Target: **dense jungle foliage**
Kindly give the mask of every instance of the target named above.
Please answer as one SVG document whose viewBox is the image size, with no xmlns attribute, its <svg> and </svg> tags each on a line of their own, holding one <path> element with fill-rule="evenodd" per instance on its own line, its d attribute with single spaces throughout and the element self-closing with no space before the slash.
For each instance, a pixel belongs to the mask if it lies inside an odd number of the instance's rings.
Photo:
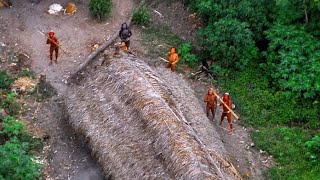
<svg viewBox="0 0 320 180">
<path fill-rule="evenodd" d="M 6 72 L 7 71 L 0 70 L 0 180 L 31 180 L 40 179 L 41 175 L 40 171 L 41 165 L 35 159 L 34 153 L 41 149 L 42 145 L 42 141 L 40 139 L 32 137 L 32 135 L 26 130 L 23 122 L 15 119 L 19 117 L 21 106 L 17 99 L 16 93 L 10 91 L 10 85 L 16 78 Z M 23 73 L 18 76 L 24 76 L 28 73 Z"/>
<path fill-rule="evenodd" d="M 215 62 L 209 68 L 224 90 L 230 92 L 233 99 L 239 109 L 244 123 L 257 129 L 253 136 L 257 146 L 275 157 L 277 164 L 266 173 L 267 179 L 320 179 L 320 135 L 319 131 L 320 111 L 320 0 L 184 0 L 185 4 L 201 18 L 203 25 L 197 34 L 198 44 L 202 50 L 199 54 L 199 62 L 210 61 Z"/>
</svg>

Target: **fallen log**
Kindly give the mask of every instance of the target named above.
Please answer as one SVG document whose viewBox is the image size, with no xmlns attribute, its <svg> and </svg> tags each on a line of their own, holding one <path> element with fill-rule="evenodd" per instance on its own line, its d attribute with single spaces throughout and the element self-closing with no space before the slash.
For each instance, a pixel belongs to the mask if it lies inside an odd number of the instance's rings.
<svg viewBox="0 0 320 180">
<path fill-rule="evenodd" d="M 82 64 L 73 72 L 71 74 L 69 78 L 70 79 L 74 79 L 80 71 L 81 71 L 90 64 L 90 63 L 97 55 L 103 51 L 108 47 L 117 39 L 119 32 L 119 30 L 117 30 L 110 38 L 97 49 L 88 56 Z M 132 12 L 129 18 L 126 23 L 127 23 L 128 26 L 130 26 L 133 16 L 133 13 Z M 145 0 L 142 0 L 140 3 L 140 5 L 144 4 L 145 2 Z M 71 82 L 69 79 L 68 82 Z"/>
</svg>

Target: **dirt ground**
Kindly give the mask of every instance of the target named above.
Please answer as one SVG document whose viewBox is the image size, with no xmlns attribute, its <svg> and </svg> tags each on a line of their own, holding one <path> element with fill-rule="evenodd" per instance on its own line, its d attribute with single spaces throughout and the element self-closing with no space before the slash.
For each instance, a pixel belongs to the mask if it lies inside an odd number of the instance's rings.
<svg viewBox="0 0 320 180">
<path fill-rule="evenodd" d="M 28 0 L 22 1 L 16 0 L 12 0 L 13 8 L 8 8 L 0 9 L 0 41 L 18 51 L 26 53 L 30 58 L 31 67 L 37 74 L 41 73 L 46 74 L 47 79 L 58 92 L 58 96 L 51 99 L 47 102 L 39 104 L 30 104 L 25 108 L 30 110 L 30 114 L 26 117 L 32 123 L 44 129 L 45 133 L 50 137 L 46 144 L 46 152 L 44 153 L 48 160 L 44 179 L 60 179 L 93 180 L 105 179 L 103 174 L 100 168 L 92 158 L 89 151 L 86 147 L 85 142 L 80 137 L 75 137 L 74 133 L 69 124 L 61 98 L 66 90 L 66 85 L 65 81 L 68 77 L 69 72 L 79 66 L 79 65 L 91 51 L 90 45 L 97 43 L 101 44 L 111 36 L 127 19 L 134 6 L 133 1 L 129 0 L 114 1 L 114 8 L 111 17 L 103 23 L 99 23 L 91 19 L 89 15 L 88 5 L 88 1 L 84 0 L 77 0 L 73 1 L 77 7 L 77 11 L 75 15 L 63 15 L 62 11 L 59 15 L 50 15 L 46 11 L 50 5 L 58 2 L 52 0 L 40 1 Z M 49 46 L 45 44 L 47 38 L 41 34 L 38 29 L 46 33 L 51 30 L 55 31 L 56 35 L 64 49 L 70 53 L 70 55 L 64 54 L 61 50 L 58 64 L 49 65 Z M 66 6 L 69 1 L 65 0 L 60 0 L 59 4 Z M 37 115 L 33 115 L 34 111 L 38 111 Z M 34 119 L 30 116 L 36 116 Z"/>
<path fill-rule="evenodd" d="M 47 143 L 48 149 L 48 164 L 45 179 L 73 179 L 82 180 L 92 179 L 96 180 L 103 179 L 103 174 L 100 168 L 90 155 L 90 151 L 86 147 L 83 139 L 76 137 L 68 122 L 68 116 L 64 113 L 63 94 L 65 93 L 67 86 L 65 82 L 69 75 L 86 57 L 91 51 L 88 45 L 96 43 L 101 43 L 110 37 L 110 35 L 120 27 L 121 23 L 127 19 L 129 13 L 136 4 L 133 0 L 121 0 L 114 1 L 115 8 L 110 19 L 102 23 L 97 23 L 90 18 L 87 6 L 88 2 L 84 0 L 75 0 L 74 2 L 78 9 L 76 14 L 71 16 L 60 14 L 58 16 L 50 15 L 45 12 L 50 5 L 56 1 L 51 0 L 41 1 L 38 3 L 31 3 L 34 1 L 24 1 L 12 0 L 13 9 L 0 9 L 0 41 L 28 54 L 31 58 L 31 67 L 37 73 L 42 73 L 46 74 L 48 80 L 58 92 L 58 96 L 56 96 L 45 103 L 40 104 L 37 111 L 37 116 L 30 122 L 38 125 L 43 128 L 50 137 Z M 236 131 L 234 135 L 229 135 L 226 130 L 228 127 L 225 121 L 222 128 L 216 124 L 221 113 L 219 111 L 214 122 L 210 121 L 211 128 L 219 133 L 223 141 L 225 147 L 229 153 L 230 159 L 238 168 L 242 175 L 251 179 L 263 179 L 262 173 L 266 168 L 270 166 L 267 155 L 259 153 L 259 150 L 254 149 L 250 136 L 250 130 L 243 128 L 239 122 L 235 123 Z M 182 5 L 179 1 L 167 2 L 156 1 L 152 5 L 152 16 L 155 24 L 170 26 L 174 32 L 182 36 L 182 38 L 194 42 L 194 34 L 199 25 L 197 20 L 193 18 L 192 14 L 184 9 Z M 60 51 L 60 56 L 58 60 L 58 64 L 48 65 L 49 61 L 49 47 L 45 44 L 46 38 L 38 32 L 37 27 L 47 33 L 50 29 L 54 30 L 62 45 L 67 51 L 71 52 L 69 56 Z M 142 32 L 140 28 L 133 28 L 132 49 L 142 53 L 140 58 L 143 58 L 144 53 L 148 47 L 144 47 L 140 44 Z M 203 96 L 209 87 L 209 85 L 198 81 L 187 80 L 190 86 L 195 90 L 195 94 L 202 103 Z M 65 0 L 58 1 L 63 7 L 69 2 Z M 160 12 L 164 17 L 159 16 L 154 10 Z M 156 68 L 163 65 L 163 63 L 157 63 Z"/>
</svg>

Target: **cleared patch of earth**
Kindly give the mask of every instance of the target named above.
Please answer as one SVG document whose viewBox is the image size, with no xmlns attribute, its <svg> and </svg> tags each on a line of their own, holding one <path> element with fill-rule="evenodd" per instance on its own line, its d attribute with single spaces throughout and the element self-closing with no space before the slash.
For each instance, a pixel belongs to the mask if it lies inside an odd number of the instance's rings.
<svg viewBox="0 0 320 180">
<path fill-rule="evenodd" d="M 25 119 L 35 126 L 34 128 L 39 128 L 45 136 L 49 137 L 46 142 L 44 155 L 47 160 L 44 172 L 45 176 L 44 179 L 58 179 L 95 180 L 104 179 L 104 175 L 99 166 L 92 158 L 84 140 L 76 136 L 69 124 L 68 117 L 64 108 L 63 97 L 67 86 L 65 82 L 68 77 L 70 72 L 76 68 L 91 52 L 91 45 L 96 43 L 101 44 L 106 40 L 126 21 L 134 6 L 134 1 L 128 0 L 114 1 L 111 17 L 106 21 L 99 23 L 92 19 L 89 14 L 88 1 L 84 0 L 79 0 L 73 1 L 77 7 L 77 12 L 73 15 L 65 15 L 61 12 L 58 16 L 48 14 L 46 11 L 50 5 L 57 2 L 52 0 L 42 1 L 27 0 L 23 1 L 16 0 L 12 0 L 13 7 L 0 9 L 0 41 L 14 49 L 27 55 L 26 61 L 37 74 L 41 73 L 46 75 L 47 79 L 57 91 L 58 95 L 43 103 L 29 102 L 26 106 Z M 60 50 L 58 64 L 49 66 L 49 47 L 46 43 L 46 36 L 43 36 L 38 30 L 45 32 L 54 31 L 63 48 L 71 54 L 65 54 Z M 65 0 L 60 0 L 59 4 L 66 6 L 69 1 Z"/>
</svg>

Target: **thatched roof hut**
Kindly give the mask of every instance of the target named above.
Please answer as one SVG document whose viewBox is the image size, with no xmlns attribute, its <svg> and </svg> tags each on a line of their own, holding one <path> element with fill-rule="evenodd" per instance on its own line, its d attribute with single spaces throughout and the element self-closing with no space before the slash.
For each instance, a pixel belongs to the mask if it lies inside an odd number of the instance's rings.
<svg viewBox="0 0 320 180">
<path fill-rule="evenodd" d="M 75 91 L 70 91 L 66 98 L 71 123 L 76 130 L 85 135 L 90 147 L 106 173 L 116 179 L 192 179 L 196 180 L 215 179 L 235 179 L 239 178 L 236 171 L 230 170 L 230 164 L 226 165 L 220 157 L 225 151 L 217 134 L 213 134 L 211 142 L 204 140 L 189 123 L 192 111 L 188 115 L 180 109 L 181 105 L 170 88 L 151 68 L 142 61 L 132 57 L 118 59 L 107 60 L 107 65 L 100 67 L 91 73 L 79 84 L 71 87 Z M 213 141 L 215 146 L 208 148 L 208 144 L 212 145 Z M 215 151 L 209 150 L 214 147 Z"/>
</svg>

